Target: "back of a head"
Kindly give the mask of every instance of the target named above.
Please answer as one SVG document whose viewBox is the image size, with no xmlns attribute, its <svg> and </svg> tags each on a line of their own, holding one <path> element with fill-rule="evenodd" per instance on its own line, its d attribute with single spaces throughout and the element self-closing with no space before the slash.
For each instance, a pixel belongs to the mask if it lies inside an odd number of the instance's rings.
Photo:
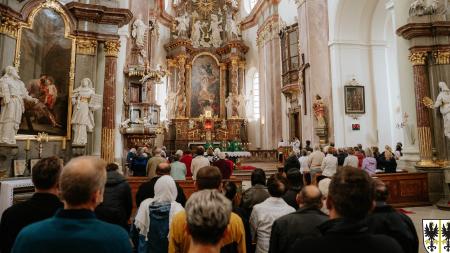
<svg viewBox="0 0 450 253">
<path fill-rule="evenodd" d="M 198 172 L 197 171 L 196 182 L 196 186 L 198 190 L 211 189 L 219 189 L 222 181 L 222 175 L 220 171 L 217 167 L 213 166 L 207 166 L 200 168 Z"/>
<path fill-rule="evenodd" d="M 301 186 L 303 182 L 301 172 L 300 174 L 300 170 L 293 168 L 294 169 L 289 169 L 287 173 L 286 174 L 288 182 L 291 187 L 297 187 Z"/>
<path fill-rule="evenodd" d="M 159 163 L 156 168 L 156 174 L 161 176 L 162 175 L 169 175 L 171 171 L 171 167 L 169 163 L 165 162 L 161 162 L 163 163 Z"/>
<path fill-rule="evenodd" d="M 258 168 L 254 170 L 253 169 L 251 176 L 251 185 L 253 186 L 257 184 L 264 185 L 266 185 L 266 176 L 264 170 Z"/>
<path fill-rule="evenodd" d="M 313 185 L 310 185 L 303 187 L 300 193 L 301 204 L 305 207 L 317 208 L 321 208 L 322 206 L 322 194 L 318 187 L 317 187 Z"/>
<path fill-rule="evenodd" d="M 354 153 L 354 149 L 352 147 L 348 147 L 350 148 L 347 148 L 347 152 L 349 155 L 353 155 Z"/>
<path fill-rule="evenodd" d="M 375 189 L 375 200 L 381 202 L 386 202 L 389 196 L 389 192 L 384 182 L 378 179 L 374 179 Z"/>
<path fill-rule="evenodd" d="M 314 145 L 314 151 L 320 151 L 320 146 L 321 145 L 318 144 Z"/>
<path fill-rule="evenodd" d="M 306 146 L 307 144 L 308 146 L 312 143 L 311 142 L 310 140 L 306 140 L 305 144 L 306 142 Z"/>
<path fill-rule="evenodd" d="M 281 175 L 275 174 L 276 175 L 272 175 L 267 181 L 267 185 L 270 196 L 275 197 L 282 197 L 285 193 L 287 189 L 287 180 L 283 177 Z"/>
<path fill-rule="evenodd" d="M 365 152 L 366 157 L 373 157 L 373 153 L 371 148 L 367 148 L 366 147 Z"/>
<path fill-rule="evenodd" d="M 196 151 L 196 155 L 201 156 L 203 156 L 205 151 L 204 147 L 202 146 L 198 146 Z"/>
<path fill-rule="evenodd" d="M 372 179 L 366 172 L 356 168 L 350 167 L 345 167 L 338 171 L 333 177 L 330 183 L 328 197 L 333 204 L 333 206 L 336 211 L 341 217 L 359 220 L 365 218 L 372 207 L 374 198 L 374 184 Z"/>
<path fill-rule="evenodd" d="M 218 158 L 221 159 L 225 159 L 226 158 L 226 154 L 223 152 L 219 152 L 218 154 Z"/>
<path fill-rule="evenodd" d="M 61 197 L 69 206 L 76 206 L 88 203 L 95 192 L 99 190 L 103 192 L 106 181 L 106 162 L 99 158 L 90 156 L 82 156 L 72 159 L 63 169 L 60 178 L 60 185 Z"/>
<path fill-rule="evenodd" d="M 217 245 L 221 239 L 229 222 L 232 210 L 232 205 L 230 200 L 216 190 L 202 190 L 192 194 L 186 204 L 187 227 L 193 241 L 198 244 L 207 245 Z"/>
<path fill-rule="evenodd" d="M 153 151 L 153 155 L 161 155 L 162 151 L 162 149 L 158 148 L 157 148 Z"/>
<path fill-rule="evenodd" d="M 190 155 L 192 152 L 190 150 L 186 150 L 185 152 L 184 150 L 184 155 Z"/>
<path fill-rule="evenodd" d="M 61 162 L 59 158 L 55 156 L 51 156 L 53 157 L 44 158 L 40 160 L 33 166 L 32 171 L 32 181 L 37 190 L 47 190 L 57 185 L 62 168 Z"/>
<path fill-rule="evenodd" d="M 227 198 L 232 201 L 235 197 L 237 193 L 237 186 L 234 182 L 228 181 L 230 182 L 226 182 L 224 186 L 224 193 Z"/>
<path fill-rule="evenodd" d="M 301 149 L 301 155 L 303 156 L 307 156 L 307 150 L 303 149 L 302 151 Z"/>
<path fill-rule="evenodd" d="M 119 169 L 119 166 L 115 163 L 109 163 L 108 165 L 107 163 L 106 170 L 109 171 L 115 171 Z"/>
<path fill-rule="evenodd" d="M 173 157 L 173 161 L 178 161 L 182 158 L 181 157 L 179 154 L 175 154 Z"/>
<path fill-rule="evenodd" d="M 176 155 L 180 156 L 179 157 L 183 156 L 183 151 L 181 150 L 177 150 L 175 154 Z"/>
</svg>

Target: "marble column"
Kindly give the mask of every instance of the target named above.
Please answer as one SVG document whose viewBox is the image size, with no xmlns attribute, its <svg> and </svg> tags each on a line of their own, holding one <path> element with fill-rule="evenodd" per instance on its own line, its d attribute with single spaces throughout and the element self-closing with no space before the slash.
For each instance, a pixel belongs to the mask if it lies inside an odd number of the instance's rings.
<svg viewBox="0 0 450 253">
<path fill-rule="evenodd" d="M 423 98 L 430 97 L 430 88 L 428 79 L 427 64 L 427 59 L 428 53 L 425 51 L 416 51 L 411 53 L 410 60 L 413 66 L 414 81 L 416 101 L 417 124 L 418 130 L 420 160 L 417 164 L 418 167 L 436 167 L 436 165 L 432 159 L 432 141 L 431 124 L 430 117 L 431 119 L 430 110 L 423 104 Z"/>
<path fill-rule="evenodd" d="M 105 77 L 104 84 L 103 103 L 102 126 L 102 142 L 101 157 L 107 162 L 114 162 L 115 146 L 115 115 L 116 93 L 116 82 L 117 60 L 120 44 L 119 40 L 111 40 L 105 42 Z"/>
<path fill-rule="evenodd" d="M 244 61 L 240 61 L 239 64 L 239 93 L 244 95 L 246 94 L 245 87 L 245 68 L 246 62 Z"/>
<path fill-rule="evenodd" d="M 186 100 L 186 103 L 190 103 L 191 93 L 191 83 L 192 69 L 192 65 L 190 64 L 186 64 L 185 67 L 186 67 L 185 84 L 185 91 L 186 97 L 188 94 L 189 100 Z M 190 113 L 190 104 L 188 105 L 186 105 L 186 117 L 188 117 L 189 118 L 191 114 Z M 189 107 L 189 111 L 188 109 Z"/>
<path fill-rule="evenodd" d="M 239 93 L 239 59 L 236 55 L 231 58 L 231 91 L 233 96 L 232 103 L 233 110 L 232 111 L 232 117 L 239 117 L 237 108 L 238 106 L 238 101 L 239 100 L 235 99 Z"/>
</svg>

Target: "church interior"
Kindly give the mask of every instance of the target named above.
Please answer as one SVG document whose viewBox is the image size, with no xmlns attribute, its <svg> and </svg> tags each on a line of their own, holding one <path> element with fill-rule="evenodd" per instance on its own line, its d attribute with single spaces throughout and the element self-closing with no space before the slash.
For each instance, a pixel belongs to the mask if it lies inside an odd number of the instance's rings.
<svg viewBox="0 0 450 253">
<path fill-rule="evenodd" d="M 389 191 L 388 203 L 412 219 L 419 239 L 419 252 L 429 252 L 422 219 L 450 219 L 450 89 L 450 0 L 77 0 L 0 0 L 0 215 L 12 205 L 28 200 L 33 194 L 32 169 L 41 159 L 54 156 L 64 165 L 76 157 L 93 156 L 116 165 L 130 186 L 133 200 L 133 217 L 139 207 L 134 202 L 138 188 L 152 177 L 149 169 L 159 157 L 165 162 L 186 164 L 184 174 L 175 180 L 183 189 L 188 199 L 196 190 L 194 167 L 182 161 L 185 155 L 205 156 L 211 165 L 218 160 L 231 161 L 231 172 L 223 178 L 236 184 L 240 195 L 251 187 L 254 169 L 263 169 L 267 177 L 288 172 L 292 166 L 301 172 L 302 185 L 316 185 L 349 164 L 346 156 L 358 157 L 358 167 L 384 183 Z M 323 158 L 315 165 L 316 152 L 338 158 L 332 173 L 325 172 Z M 372 172 L 364 160 L 370 156 L 377 163 Z"/>
</svg>

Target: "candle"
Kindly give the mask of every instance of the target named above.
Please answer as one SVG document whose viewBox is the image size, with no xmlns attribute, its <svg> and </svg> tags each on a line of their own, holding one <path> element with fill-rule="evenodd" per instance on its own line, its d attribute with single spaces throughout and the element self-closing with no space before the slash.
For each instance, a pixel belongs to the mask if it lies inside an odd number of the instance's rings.
<svg viewBox="0 0 450 253">
<path fill-rule="evenodd" d="M 30 150 L 30 146 L 31 142 L 30 139 L 27 139 L 26 141 L 26 145 L 25 150 L 29 151 Z"/>
<path fill-rule="evenodd" d="M 62 141 L 62 150 L 66 150 L 66 138 L 64 137 Z"/>
</svg>

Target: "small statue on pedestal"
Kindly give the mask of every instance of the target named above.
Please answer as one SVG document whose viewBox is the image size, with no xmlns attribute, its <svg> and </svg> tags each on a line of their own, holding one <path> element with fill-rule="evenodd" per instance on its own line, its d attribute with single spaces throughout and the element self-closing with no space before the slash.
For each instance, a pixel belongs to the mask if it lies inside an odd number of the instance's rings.
<svg viewBox="0 0 450 253">
<path fill-rule="evenodd" d="M 434 105 L 434 108 L 440 108 L 440 111 L 442 115 L 444 124 L 444 132 L 446 137 L 450 139 L 450 91 L 445 82 L 439 82 L 440 93 L 439 93 L 436 101 Z"/>
<path fill-rule="evenodd" d="M 315 101 L 313 104 L 313 108 L 314 114 L 318 122 L 318 128 L 324 128 L 326 127 L 325 116 L 325 105 L 323 102 L 322 98 L 318 95 L 316 95 Z"/>
<path fill-rule="evenodd" d="M 16 144 L 15 136 L 18 130 L 24 110 L 24 99 L 38 104 L 38 99 L 30 97 L 24 83 L 20 79 L 20 77 L 17 72 L 16 68 L 12 66 L 7 66 L 4 77 L 0 77 L 0 143 L 12 144 Z"/>
<path fill-rule="evenodd" d="M 187 37 L 188 34 L 187 33 L 189 26 L 190 16 L 186 13 L 182 14 L 184 15 L 175 18 L 175 19 L 178 23 L 176 27 L 178 37 Z"/>
<path fill-rule="evenodd" d="M 87 141 L 87 131 L 92 132 L 95 125 L 94 120 L 93 112 L 101 108 L 101 95 L 97 95 L 92 87 L 92 82 L 89 78 L 85 78 L 81 80 L 81 85 L 73 91 L 72 99 L 73 109 L 73 114 L 71 122 L 74 134 L 73 139 L 73 145 L 86 145 Z"/>
<path fill-rule="evenodd" d="M 145 34 L 148 27 L 142 20 L 142 15 L 139 15 L 137 19 L 133 22 L 132 27 L 132 33 L 131 33 L 133 40 L 134 38 L 135 43 L 138 48 L 144 48 L 145 44 Z"/>
<path fill-rule="evenodd" d="M 228 97 L 225 100 L 226 107 L 227 111 L 227 117 L 228 119 L 232 118 L 233 108 L 233 104 L 232 106 L 233 101 L 232 100 L 233 94 L 230 92 Z"/>
</svg>

